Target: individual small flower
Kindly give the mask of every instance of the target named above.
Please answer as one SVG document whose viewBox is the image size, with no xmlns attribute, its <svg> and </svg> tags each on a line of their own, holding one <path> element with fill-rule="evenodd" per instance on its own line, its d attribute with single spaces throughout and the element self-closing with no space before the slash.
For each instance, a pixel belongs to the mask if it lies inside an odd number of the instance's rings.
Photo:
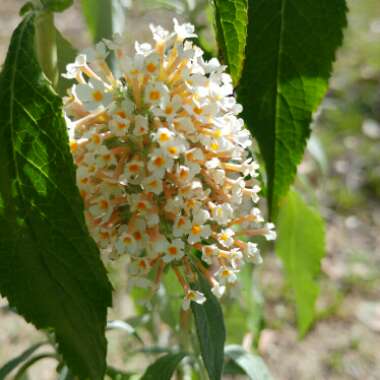
<svg viewBox="0 0 380 380">
<path fill-rule="evenodd" d="M 211 289 L 212 293 L 218 298 L 221 298 L 224 294 L 226 290 L 226 286 L 224 285 L 220 285 L 217 281 Z"/>
<path fill-rule="evenodd" d="M 66 120 L 70 139 L 70 148 L 77 168 L 76 179 L 80 193 L 84 201 L 86 222 L 90 232 L 100 249 L 104 260 L 116 260 L 125 256 L 128 269 L 128 287 L 146 288 L 152 297 L 159 288 L 161 279 L 169 269 L 174 272 L 184 292 L 183 309 L 189 309 L 191 302 L 202 303 L 206 301 L 205 295 L 189 287 L 199 273 L 203 273 L 209 282 L 215 296 L 220 297 L 235 284 L 242 266 L 248 261 L 258 264 L 262 261 L 255 238 L 260 235 L 271 241 L 276 237 L 273 223 L 265 224 L 257 203 L 259 199 L 258 165 L 248 148 L 252 146 L 252 138 L 238 114 L 243 110 L 234 97 L 232 79 L 217 59 L 205 60 L 202 50 L 186 39 L 196 37 L 192 24 L 181 24 L 174 20 L 174 32 L 169 32 L 159 26 L 151 26 L 154 43 L 134 43 L 135 53 L 128 56 L 127 37 L 118 35 L 82 52 L 67 68 L 66 77 L 77 81 L 65 99 Z M 105 60 L 111 52 L 118 75 L 114 75 Z M 143 299 L 144 305 L 149 305 L 149 299 Z"/>
<path fill-rule="evenodd" d="M 233 216 L 233 210 L 232 206 L 228 203 L 222 203 L 224 204 L 216 205 L 212 210 L 212 215 L 214 220 L 221 225 L 225 225 L 229 223 L 231 220 Z"/>
<path fill-rule="evenodd" d="M 147 166 L 151 174 L 152 175 L 158 178 L 162 178 L 165 174 L 167 170 L 171 168 L 173 164 L 173 162 L 172 158 L 167 155 L 165 151 L 160 148 L 156 148 L 152 153 Z"/>
<path fill-rule="evenodd" d="M 247 259 L 254 264 L 258 264 L 256 265 L 262 264 L 263 260 L 260 254 L 258 247 L 256 243 L 248 242 L 246 248 L 245 252 L 247 256 Z"/>
<path fill-rule="evenodd" d="M 191 245 L 198 242 L 205 238 L 208 238 L 211 234 L 212 231 L 210 225 L 206 224 L 210 217 L 209 211 L 204 210 L 196 210 L 193 215 L 193 219 L 191 229 L 189 234 L 188 241 Z"/>
<path fill-rule="evenodd" d="M 198 304 L 202 304 L 206 302 L 206 298 L 204 294 L 198 291 L 189 289 L 186 293 L 182 305 L 183 310 L 188 310 L 192 301 Z"/>
<path fill-rule="evenodd" d="M 184 249 L 185 243 L 180 239 L 175 239 L 170 243 L 169 243 L 166 249 L 163 259 L 164 262 L 168 263 L 174 260 L 181 260 L 184 255 Z"/>
<path fill-rule="evenodd" d="M 219 281 L 222 284 L 230 283 L 235 283 L 237 280 L 237 270 L 223 266 L 215 273 L 215 276 Z"/>
<path fill-rule="evenodd" d="M 225 229 L 224 229 L 218 234 L 217 239 L 218 237 L 218 242 L 224 247 L 228 248 L 232 246 L 234 242 L 234 237 L 235 233 L 231 228 L 227 228 Z"/>
<path fill-rule="evenodd" d="M 275 229 L 275 225 L 272 223 L 266 223 L 265 226 L 265 235 L 264 233 L 265 238 L 269 241 L 271 240 L 275 240 L 277 236 Z"/>
<path fill-rule="evenodd" d="M 218 256 L 219 251 L 218 247 L 214 244 L 212 245 L 204 245 L 202 248 L 202 260 L 208 264 L 212 265 L 213 259 L 217 256 Z"/>
<path fill-rule="evenodd" d="M 94 110 L 102 106 L 105 107 L 111 103 L 112 99 L 112 92 L 106 92 L 105 86 L 103 82 L 99 80 L 94 78 L 90 78 L 88 84 L 81 83 L 75 86 L 74 90 L 75 94 L 79 101 L 83 103 L 84 107 L 89 111 Z"/>
</svg>

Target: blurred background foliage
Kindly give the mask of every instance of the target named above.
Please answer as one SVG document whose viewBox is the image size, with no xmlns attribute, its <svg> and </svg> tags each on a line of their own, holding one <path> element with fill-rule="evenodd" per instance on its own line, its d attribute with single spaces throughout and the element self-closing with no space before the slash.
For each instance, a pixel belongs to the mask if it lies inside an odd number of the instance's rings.
<svg viewBox="0 0 380 380">
<path fill-rule="evenodd" d="M 303 162 L 300 166 L 296 186 L 309 201 L 318 204 L 327 223 L 327 255 L 323 262 L 321 278 L 321 292 L 317 307 L 317 321 L 313 329 L 302 341 L 298 340 L 292 294 L 283 277 L 280 261 L 272 254 L 265 255 L 263 265 L 258 269 L 247 268 L 242 272 L 240 289 L 236 289 L 236 299 L 228 299 L 224 307 L 228 333 L 228 343 L 242 344 L 247 348 L 255 348 L 265 358 L 275 379 L 330 380 L 361 379 L 380 380 L 380 352 L 376 348 L 380 335 L 380 162 L 380 8 L 378 0 L 349 0 L 349 26 L 346 31 L 344 45 L 339 51 L 329 92 L 315 116 L 313 124 L 314 133 Z M 119 20 L 113 30 L 121 31 L 121 25 L 126 25 L 131 46 L 134 40 L 143 41 L 149 39 L 148 23 L 152 22 L 170 26 L 173 15 L 196 24 L 201 35 L 199 42 L 206 50 L 215 55 L 215 38 L 210 23 L 213 16 L 208 1 L 174 0 L 117 0 Z M 162 346 L 168 346 L 174 337 L 166 322 L 179 324 L 178 308 L 180 294 L 169 277 L 156 305 L 163 319 L 141 317 L 126 293 L 124 273 L 117 264 L 112 270 L 112 279 L 118 292 L 111 317 L 120 318 L 129 317 L 128 322 L 134 326 L 145 342 L 154 342 L 155 347 L 151 349 L 153 359 Z M 5 307 L 0 310 L 0 364 L 21 352 L 30 342 L 39 339 L 39 333 Z M 109 355 L 111 363 L 123 368 L 143 370 L 146 366 L 146 356 L 140 351 L 143 347 L 133 334 L 110 331 L 108 335 L 110 343 Z M 81 48 L 90 44 L 91 36 L 86 31 L 78 0 L 74 7 L 56 17 L 58 28 L 76 48 Z M 4 58 L 10 35 L 18 21 L 17 14 L 23 0 L 2 0 L 0 15 L 0 63 Z M 31 379 L 51 379 L 55 364 L 46 360 L 31 370 Z M 153 337 L 151 331 L 160 331 Z"/>
</svg>

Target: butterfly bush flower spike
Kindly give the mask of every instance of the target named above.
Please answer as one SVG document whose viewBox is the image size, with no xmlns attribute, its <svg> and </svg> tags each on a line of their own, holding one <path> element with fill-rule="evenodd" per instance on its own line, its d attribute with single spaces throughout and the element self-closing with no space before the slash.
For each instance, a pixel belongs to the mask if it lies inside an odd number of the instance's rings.
<svg viewBox="0 0 380 380">
<path fill-rule="evenodd" d="M 154 45 L 135 43 L 135 56 L 128 56 L 124 38 L 117 34 L 112 41 L 106 40 L 83 52 L 67 69 L 66 77 L 77 80 L 65 99 L 65 115 L 69 131 L 71 151 L 77 166 L 77 183 L 85 205 L 87 225 L 105 260 L 114 260 L 127 256 L 129 285 L 147 289 L 152 297 L 159 287 L 162 276 L 168 270 L 173 270 L 184 291 L 183 309 L 188 309 L 192 301 L 201 304 L 207 301 L 203 293 L 190 288 L 199 271 L 206 277 L 214 294 L 219 297 L 236 284 L 239 271 L 245 261 L 258 264 L 262 261 L 257 243 L 252 241 L 260 236 L 272 241 L 276 236 L 273 224 L 265 224 L 257 204 L 260 187 L 256 178 L 258 166 L 248 149 L 253 141 L 238 115 L 243 109 L 235 100 L 231 78 L 217 59 L 205 60 L 201 49 L 187 39 L 197 37 L 191 24 L 180 24 L 174 19 L 174 33 L 152 25 Z M 114 75 L 105 61 L 111 53 L 119 76 Z"/>
</svg>

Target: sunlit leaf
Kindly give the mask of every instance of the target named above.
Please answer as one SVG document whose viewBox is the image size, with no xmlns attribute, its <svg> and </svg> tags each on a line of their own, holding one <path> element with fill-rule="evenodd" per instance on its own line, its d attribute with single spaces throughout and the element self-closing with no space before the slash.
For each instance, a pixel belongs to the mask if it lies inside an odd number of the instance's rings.
<svg viewBox="0 0 380 380">
<path fill-rule="evenodd" d="M 312 114 L 317 108 L 326 92 L 336 49 L 342 43 L 342 30 L 346 23 L 346 7 L 345 0 L 254 0 L 249 2 L 249 23 L 245 65 L 238 92 L 240 101 L 244 108 L 243 115 L 248 127 L 257 139 L 266 167 L 268 187 L 267 195 L 270 209 L 275 215 L 280 198 L 285 196 L 295 176 L 297 167 L 303 156 L 307 139 L 310 134 L 310 125 Z"/>
<path fill-rule="evenodd" d="M 0 291 L 25 319 L 39 328 L 50 328 L 54 330 L 59 349 L 71 370 L 82 378 L 103 379 L 105 368 L 106 345 L 105 332 L 107 306 L 111 305 L 111 288 L 96 245 L 89 235 L 84 220 L 83 205 L 75 180 L 75 169 L 69 148 L 65 122 L 63 117 L 61 99 L 55 94 L 37 62 L 34 46 L 35 40 L 34 16 L 30 13 L 21 23 L 14 32 L 0 79 L 0 176 Z"/>
<path fill-rule="evenodd" d="M 225 62 L 228 66 L 235 85 L 237 84 L 240 78 L 244 62 L 247 33 L 248 15 L 248 0 L 214 0 L 215 8 L 215 18 L 217 29 L 217 33 L 220 50 Z"/>
<path fill-rule="evenodd" d="M 277 223 L 278 237 L 276 244 L 276 253 L 282 260 L 284 265 L 287 278 L 294 292 L 295 297 L 298 321 L 299 334 L 304 335 L 310 327 L 315 317 L 314 308 L 319 289 L 317 278 L 320 272 L 320 267 L 321 261 L 325 253 L 325 231 L 324 222 L 318 212 L 307 206 L 300 196 L 294 191 L 290 191 L 288 195 L 282 204 Z"/>
</svg>

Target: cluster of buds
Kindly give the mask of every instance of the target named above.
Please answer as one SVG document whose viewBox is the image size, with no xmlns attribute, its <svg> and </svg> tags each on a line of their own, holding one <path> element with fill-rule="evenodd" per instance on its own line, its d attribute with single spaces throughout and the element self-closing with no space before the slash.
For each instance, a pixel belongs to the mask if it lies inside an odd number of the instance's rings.
<svg viewBox="0 0 380 380">
<path fill-rule="evenodd" d="M 234 98 L 231 78 L 217 59 L 204 60 L 202 50 L 188 40 L 196 36 L 192 24 L 180 24 L 174 19 L 174 32 L 170 33 L 160 27 L 151 26 L 155 45 L 135 43 L 135 56 L 128 56 L 122 36 L 115 36 L 112 41 L 105 40 L 77 57 L 73 64 L 68 65 L 65 77 L 78 80 L 65 99 L 65 110 L 69 133 L 71 150 L 77 167 L 77 183 L 84 201 L 86 219 L 90 232 L 105 258 L 114 260 L 122 256 L 128 256 L 129 285 L 151 289 L 152 295 L 158 289 L 161 278 L 166 268 L 173 270 L 184 290 L 183 308 L 188 309 L 191 302 L 204 303 L 205 295 L 191 288 L 190 283 L 199 270 L 208 278 L 215 296 L 222 297 L 227 285 L 237 282 L 237 274 L 244 261 L 260 263 L 261 257 L 256 243 L 248 240 L 260 235 L 271 241 L 275 236 L 273 224 L 264 222 L 257 205 L 260 188 L 256 179 L 258 167 L 249 150 L 252 140 L 241 119 L 236 116 L 243 110 Z M 112 56 L 117 76 L 112 73 L 107 63 L 108 55 Z"/>
</svg>

